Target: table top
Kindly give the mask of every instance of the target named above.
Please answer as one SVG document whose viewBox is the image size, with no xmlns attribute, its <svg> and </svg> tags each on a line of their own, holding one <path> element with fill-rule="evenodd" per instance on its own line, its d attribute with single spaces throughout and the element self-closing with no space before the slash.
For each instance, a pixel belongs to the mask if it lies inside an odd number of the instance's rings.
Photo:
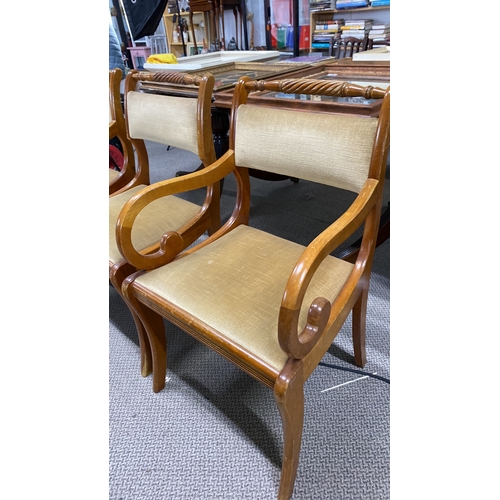
<svg viewBox="0 0 500 500">
<path fill-rule="evenodd" d="M 343 81 L 364 86 L 369 85 L 385 89 L 390 85 L 390 66 L 384 61 L 353 62 L 342 59 L 340 60 L 328 60 L 324 62 L 300 68 L 275 78 L 271 76 L 264 79 L 302 78 L 338 81 Z M 381 104 L 380 100 L 370 100 L 359 98 L 351 98 L 311 96 L 299 94 L 283 94 L 276 92 L 254 92 L 248 96 L 248 103 L 253 102 L 263 106 L 286 108 L 298 108 L 317 112 L 336 113 L 346 113 L 370 116 L 375 116 L 379 111 Z M 214 107 L 230 109 L 232 100 L 233 88 L 215 92 Z"/>
<path fill-rule="evenodd" d="M 369 85 L 386 89 L 390 83 L 390 61 L 354 61 L 350 58 L 336 60 L 329 58 L 322 61 L 316 61 L 310 64 L 295 64 L 283 62 L 284 64 L 274 62 L 234 63 L 230 66 L 220 67 L 213 73 L 216 79 L 213 107 L 222 110 L 230 110 L 232 101 L 234 86 L 239 78 L 246 74 L 252 78 L 266 80 L 274 80 L 288 78 L 311 78 L 325 80 L 345 81 L 351 83 L 362 85 Z M 248 102 L 253 102 L 263 106 L 293 109 L 298 108 L 323 113 L 345 113 L 368 116 L 376 116 L 380 110 L 381 100 L 369 100 L 361 98 L 338 98 L 292 94 L 283 94 L 276 92 L 254 92 L 249 95 Z M 168 93 L 170 87 L 163 83 L 148 83 L 143 85 L 144 90 L 156 93 Z M 204 74 L 200 71 L 189 71 L 190 74 Z M 193 98 L 198 94 L 193 89 Z"/>
</svg>

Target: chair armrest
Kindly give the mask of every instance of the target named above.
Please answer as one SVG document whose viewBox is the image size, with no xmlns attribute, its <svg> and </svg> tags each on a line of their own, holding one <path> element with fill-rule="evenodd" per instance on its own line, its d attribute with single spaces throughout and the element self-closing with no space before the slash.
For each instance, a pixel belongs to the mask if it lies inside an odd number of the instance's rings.
<svg viewBox="0 0 500 500">
<path fill-rule="evenodd" d="M 146 187 L 133 196 L 123 207 L 118 217 L 116 227 L 116 238 L 119 251 L 128 262 L 138 269 L 152 269 L 164 265 L 172 260 L 184 249 L 184 243 L 181 235 L 174 231 L 170 231 L 163 235 L 159 243 L 159 249 L 154 253 L 145 255 L 136 250 L 133 246 L 131 238 L 133 224 L 138 215 L 147 205 L 160 198 L 209 186 L 221 180 L 235 169 L 234 152 L 230 150 L 212 164 L 200 170 L 187 175 L 162 181 Z M 192 225 L 201 217 L 200 213 L 187 224 Z"/>
<path fill-rule="evenodd" d="M 328 255 L 359 228 L 379 199 L 379 181 L 372 179 L 368 179 L 355 200 L 345 213 L 311 242 L 302 254 L 288 280 L 283 296 L 279 314 L 278 335 L 281 348 L 290 356 L 296 359 L 301 359 L 307 355 L 318 342 L 330 321 L 337 315 L 338 311 L 332 309 L 332 303 L 327 298 L 319 297 L 314 300 L 309 308 L 306 325 L 302 331 L 298 331 L 299 316 L 303 300 L 307 289 L 315 273 L 322 262 Z M 351 275 L 347 282 L 356 283 L 364 270 L 364 263 L 356 263 L 354 282 Z"/>
</svg>

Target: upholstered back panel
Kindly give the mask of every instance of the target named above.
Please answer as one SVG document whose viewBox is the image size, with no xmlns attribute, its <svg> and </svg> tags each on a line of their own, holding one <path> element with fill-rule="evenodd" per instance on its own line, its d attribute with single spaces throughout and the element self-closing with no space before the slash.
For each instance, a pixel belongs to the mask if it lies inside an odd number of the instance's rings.
<svg viewBox="0 0 500 500">
<path fill-rule="evenodd" d="M 248 105 L 241 105 L 238 110 L 236 124 L 235 147 L 235 159 L 236 165 L 304 179 L 349 190 L 358 193 L 367 179 L 378 119 L 346 115 L 333 115 L 277 109 Z"/>
<path fill-rule="evenodd" d="M 197 99 L 157 95 L 138 92 L 129 92 L 127 99 L 127 116 L 130 136 L 135 139 L 148 140 L 172 146 L 198 154 Z"/>
</svg>

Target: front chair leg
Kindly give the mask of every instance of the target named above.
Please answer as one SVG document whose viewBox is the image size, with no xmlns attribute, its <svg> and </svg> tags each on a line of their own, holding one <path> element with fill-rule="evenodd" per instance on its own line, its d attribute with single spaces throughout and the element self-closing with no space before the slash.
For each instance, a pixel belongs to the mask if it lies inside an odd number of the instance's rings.
<svg viewBox="0 0 500 500">
<path fill-rule="evenodd" d="M 122 288 L 123 293 L 145 330 L 151 347 L 153 374 L 153 392 L 160 392 L 165 386 L 165 381 L 167 366 L 167 354 L 166 337 L 163 320 L 162 316 L 141 304 L 133 295 L 131 283 L 133 283 L 134 275 L 124 281 Z"/>
<path fill-rule="evenodd" d="M 289 500 L 293 493 L 294 485 L 298 466 L 302 436 L 304 415 L 303 370 L 303 366 L 302 361 L 296 360 L 289 360 L 280 375 L 275 385 L 274 390 L 275 397 L 280 413 L 283 427 L 284 445 L 283 459 L 279 490 L 278 495 L 278 500 Z"/>
<path fill-rule="evenodd" d="M 366 322 L 368 293 L 368 283 L 364 287 L 353 308 L 352 315 L 352 333 L 353 339 L 354 359 L 356 366 L 363 368 L 366 363 Z"/>
</svg>

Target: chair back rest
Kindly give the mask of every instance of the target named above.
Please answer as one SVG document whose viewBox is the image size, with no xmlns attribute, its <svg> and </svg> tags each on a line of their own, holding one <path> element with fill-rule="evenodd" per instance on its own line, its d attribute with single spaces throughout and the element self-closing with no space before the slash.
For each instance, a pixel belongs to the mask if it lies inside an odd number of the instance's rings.
<svg viewBox="0 0 500 500">
<path fill-rule="evenodd" d="M 197 113 L 197 100 L 170 96 L 163 96 L 138 92 L 130 92 L 127 96 L 127 113 L 128 129 L 131 137 L 135 139 L 148 140 L 180 148 L 198 154 L 197 134 L 198 130 Z"/>
<path fill-rule="evenodd" d="M 255 169 L 307 180 L 359 193 L 369 175 L 381 175 L 377 170 L 371 171 L 377 133 L 380 127 L 380 115 L 388 122 L 387 112 L 382 108 L 379 117 L 372 117 L 343 114 L 332 114 L 274 108 L 241 103 L 235 112 L 232 142 L 237 166 Z M 248 82 L 248 90 L 273 90 L 288 93 L 302 93 L 344 96 L 363 96 L 367 98 L 384 98 L 390 92 L 372 87 L 363 87 L 343 82 L 331 82 L 301 79 L 270 82 Z M 241 84 L 235 90 L 235 101 L 240 98 Z"/>
<path fill-rule="evenodd" d="M 337 46 L 334 55 L 336 59 L 348 58 L 353 56 L 353 54 L 367 49 L 368 45 L 368 37 L 366 36 L 363 38 L 349 37 L 342 39 L 338 40 Z"/>
<path fill-rule="evenodd" d="M 133 142 L 137 140 L 147 140 L 167 145 L 192 152 L 208 163 L 215 161 L 215 151 L 212 137 L 211 114 L 211 99 L 215 80 L 213 75 L 196 76 L 175 72 L 131 72 L 127 75 L 126 88 L 126 122 L 128 133 Z M 156 85 L 153 92 L 147 87 L 148 82 Z"/>
</svg>

